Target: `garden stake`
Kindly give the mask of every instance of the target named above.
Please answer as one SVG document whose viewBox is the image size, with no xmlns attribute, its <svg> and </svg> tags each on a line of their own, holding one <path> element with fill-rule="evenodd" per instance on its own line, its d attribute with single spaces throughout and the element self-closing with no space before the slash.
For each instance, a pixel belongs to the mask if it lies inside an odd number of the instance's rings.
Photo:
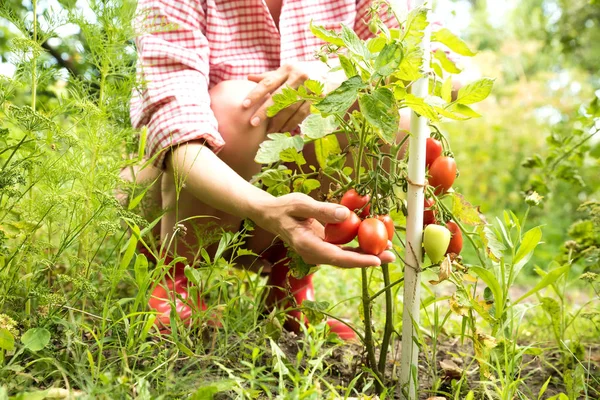
<svg viewBox="0 0 600 400">
<path fill-rule="evenodd" d="M 419 351 L 416 340 L 419 320 L 420 302 L 420 273 L 421 269 L 424 199 L 425 164 L 428 121 L 425 117 L 419 116 L 413 112 L 411 116 L 409 151 L 408 176 L 409 181 L 407 198 L 408 208 L 406 239 L 406 255 L 403 309 L 402 340 L 400 382 L 401 399 L 415 399 L 418 379 L 418 355 Z M 430 54 L 430 26 L 425 28 L 423 39 L 420 46 L 423 52 L 423 72 L 424 76 L 414 83 L 413 88 L 414 95 L 424 99 L 428 95 Z M 417 0 L 415 7 L 424 6 L 425 0 Z"/>
</svg>

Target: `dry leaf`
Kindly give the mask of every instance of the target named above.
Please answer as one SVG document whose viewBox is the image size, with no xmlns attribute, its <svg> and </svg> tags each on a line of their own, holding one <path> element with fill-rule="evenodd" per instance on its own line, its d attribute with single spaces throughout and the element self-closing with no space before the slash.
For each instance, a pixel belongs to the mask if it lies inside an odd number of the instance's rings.
<svg viewBox="0 0 600 400">
<path fill-rule="evenodd" d="M 447 359 L 443 359 L 445 360 L 440 361 L 440 366 L 444 373 L 445 378 L 450 379 L 460 379 L 463 373 L 463 369 L 457 365 L 454 361 Z"/>
</svg>

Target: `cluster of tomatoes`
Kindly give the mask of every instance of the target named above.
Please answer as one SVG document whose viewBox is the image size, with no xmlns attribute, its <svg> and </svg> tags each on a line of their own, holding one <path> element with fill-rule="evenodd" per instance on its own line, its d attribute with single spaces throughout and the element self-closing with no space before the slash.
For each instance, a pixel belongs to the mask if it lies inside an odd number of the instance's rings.
<svg viewBox="0 0 600 400">
<path fill-rule="evenodd" d="M 430 208 L 435 204 L 435 200 L 430 198 L 425 198 L 424 203 L 424 213 L 423 222 L 425 227 L 424 234 L 423 243 L 425 250 L 432 262 L 437 263 L 441 261 L 445 255 L 453 253 L 457 255 L 461 252 L 463 244 L 463 240 L 461 231 L 458 225 L 453 221 L 448 221 L 445 226 L 435 224 L 436 220 L 435 211 Z M 457 167 L 455 161 L 452 157 L 442 156 L 443 148 L 441 142 L 434 138 L 428 138 L 426 144 L 426 164 L 430 176 L 429 181 L 429 185 L 433 187 L 437 196 L 446 193 L 452 186 L 455 180 Z"/>
<path fill-rule="evenodd" d="M 380 215 L 373 217 L 368 217 L 370 213 L 369 194 L 361 195 L 354 189 L 350 189 L 342 197 L 340 204 L 353 211 L 347 219 L 340 223 L 334 224 L 329 223 L 325 225 L 325 241 L 334 244 L 340 245 L 348 243 L 358 236 L 358 242 L 361 249 L 364 253 L 376 255 L 380 254 L 387 248 L 388 240 L 392 240 L 395 230 L 393 221 L 389 215 Z"/>
<path fill-rule="evenodd" d="M 381 253 L 387 248 L 388 240 L 392 240 L 395 230 L 393 221 L 389 215 L 370 216 L 370 198 L 368 194 L 361 195 L 354 189 L 349 189 L 342 197 L 340 204 L 353 211 L 347 219 L 340 223 L 334 224 L 325 224 L 325 241 L 338 245 L 346 244 L 358 237 L 359 246 L 364 253 L 376 255 Z M 463 244 L 462 234 L 458 225 L 453 221 L 446 222 L 445 226 L 436 224 L 436 213 L 432 208 L 435 204 L 435 199 L 425 197 L 423 222 L 425 226 L 423 244 L 426 252 L 433 263 L 440 263 L 447 254 L 460 254 Z M 436 195 L 441 195 L 447 192 L 453 185 L 456 175 L 457 168 L 455 160 L 451 157 L 442 156 L 443 150 L 441 142 L 434 138 L 428 138 L 426 148 L 426 164 L 430 178 L 429 185 L 433 187 Z"/>
</svg>

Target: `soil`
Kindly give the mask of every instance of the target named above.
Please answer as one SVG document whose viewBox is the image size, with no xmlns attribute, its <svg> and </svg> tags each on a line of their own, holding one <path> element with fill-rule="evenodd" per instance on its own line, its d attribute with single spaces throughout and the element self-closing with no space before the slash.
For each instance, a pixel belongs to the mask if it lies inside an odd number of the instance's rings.
<svg viewBox="0 0 600 400">
<path fill-rule="evenodd" d="M 474 360 L 472 348 L 467 340 L 463 345 L 458 339 L 445 338 L 437 346 L 435 366 L 431 365 L 431 353 L 420 351 L 419 364 L 419 399 L 426 400 L 432 398 L 439 400 L 445 399 L 444 393 L 452 393 L 452 383 L 460 379 L 464 373 L 467 377 L 467 384 L 463 385 L 464 395 L 470 390 L 481 394 L 485 389 L 482 383 L 490 380 L 481 377 L 479 366 Z M 557 351 L 545 351 L 542 357 L 527 355 L 523 356 L 521 375 L 523 382 L 519 389 L 529 398 L 536 399 L 541 388 L 549 378 L 551 378 L 543 398 L 548 398 L 562 392 L 566 393 L 562 378 L 559 373 L 562 369 L 561 354 Z M 366 362 L 366 355 L 362 346 L 357 343 L 348 343 L 334 348 L 330 356 L 323 361 L 330 371 L 328 378 L 333 384 L 347 386 L 361 371 Z M 589 366 L 589 386 L 600 393 L 600 343 L 586 346 L 588 359 L 581 362 L 587 367 Z M 386 369 L 387 387 L 397 385 L 400 366 L 400 355 L 401 341 L 396 341 L 388 356 L 388 365 Z M 285 332 L 277 343 L 290 360 L 295 360 L 298 349 L 298 339 L 294 333 Z M 440 383 L 437 393 L 432 392 L 435 377 L 439 377 Z M 392 397 L 387 398 L 400 399 L 399 390 L 396 390 Z M 358 381 L 356 386 L 359 391 L 365 381 Z M 431 350 L 431 340 L 426 345 Z"/>
</svg>

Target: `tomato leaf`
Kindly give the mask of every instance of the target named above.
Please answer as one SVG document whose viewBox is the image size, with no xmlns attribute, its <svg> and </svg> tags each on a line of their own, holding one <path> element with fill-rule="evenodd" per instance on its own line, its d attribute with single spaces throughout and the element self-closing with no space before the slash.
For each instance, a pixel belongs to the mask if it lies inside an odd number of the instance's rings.
<svg viewBox="0 0 600 400">
<path fill-rule="evenodd" d="M 374 64 L 375 69 L 377 74 L 381 75 L 382 77 L 386 77 L 390 75 L 395 71 L 402 60 L 403 54 L 401 45 L 395 42 L 393 42 L 385 45 L 377 57 Z"/>
<path fill-rule="evenodd" d="M 444 82 L 441 89 L 441 97 L 446 103 L 450 103 L 451 101 L 452 87 L 452 78 L 450 75 Z"/>
<path fill-rule="evenodd" d="M 300 124 L 301 132 L 307 137 L 311 139 L 318 139 L 328 135 L 337 130 L 339 126 L 339 124 L 335 117 L 333 116 L 324 117 L 318 114 L 311 114 Z"/>
<path fill-rule="evenodd" d="M 415 44 L 419 43 L 424 34 L 424 30 L 430 24 L 427 20 L 427 15 L 428 9 L 422 6 L 420 6 L 411 10 L 408 15 L 404 29 L 403 41 L 407 40 L 406 41 L 411 44 Z"/>
<path fill-rule="evenodd" d="M 438 42 L 443 44 L 456 53 L 465 56 L 473 56 L 477 53 L 472 52 L 467 45 L 463 40 L 456 36 L 449 30 L 444 28 L 432 33 L 431 42 Z"/>
<path fill-rule="evenodd" d="M 368 59 L 372 56 L 365 44 L 357 35 L 353 30 L 342 24 L 342 30 L 341 37 L 345 46 L 347 47 L 350 52 L 364 59 Z"/>
<path fill-rule="evenodd" d="M 464 116 L 468 117 L 477 118 L 482 116 L 473 110 L 473 109 L 466 105 L 457 103 L 450 107 L 450 110 L 453 112 L 464 115 Z"/>
<path fill-rule="evenodd" d="M 255 157 L 255 162 L 263 164 L 270 164 L 279 161 L 281 152 L 287 149 L 294 149 L 297 151 L 303 150 L 304 142 L 303 138 L 297 135 L 293 136 L 283 133 L 267 134 L 268 140 L 263 141 L 260 145 L 259 149 Z"/>
<path fill-rule="evenodd" d="M 289 87 L 284 87 L 280 93 L 277 93 L 272 96 L 272 100 L 274 104 L 267 108 L 267 117 L 272 117 L 279 113 L 282 110 L 289 107 L 298 102 L 302 100 L 299 97 L 297 92 L 293 89 Z"/>
<path fill-rule="evenodd" d="M 364 94 L 359 97 L 359 103 L 360 109 L 368 123 L 374 127 L 382 139 L 388 143 L 393 143 L 395 139 L 398 130 L 399 118 L 399 114 L 397 110 L 394 106 L 395 105 L 393 93 L 388 88 L 380 88 L 370 94 Z"/>
<path fill-rule="evenodd" d="M 412 109 L 416 113 L 432 121 L 438 121 L 439 118 L 433 107 L 427 104 L 423 99 L 412 94 L 407 94 L 404 100 L 404 104 Z"/>
<path fill-rule="evenodd" d="M 329 93 L 325 98 L 315 105 L 315 108 L 325 115 L 338 114 L 344 113 L 357 99 L 359 90 L 360 90 L 366 87 L 359 75 L 355 76 L 345 81 L 337 88 Z"/>
<path fill-rule="evenodd" d="M 440 49 L 437 49 L 434 54 L 434 58 L 439 61 L 443 69 L 450 73 L 456 74 L 461 72 L 461 69 L 458 68 L 454 62 L 448 58 L 446 52 Z"/>
<path fill-rule="evenodd" d="M 329 135 L 315 141 L 315 151 L 316 157 L 320 167 L 324 169 L 328 166 L 327 159 L 332 155 L 341 154 L 341 149 L 339 143 L 335 135 Z"/>
<path fill-rule="evenodd" d="M 328 30 L 320 26 L 314 25 L 312 21 L 311 21 L 309 26 L 311 31 L 313 35 L 322 40 L 326 42 L 340 47 L 344 45 L 344 41 L 340 37 L 340 36 L 337 32 L 332 30 Z"/>
<path fill-rule="evenodd" d="M 14 344 L 15 340 L 13 335 L 8 329 L 4 328 L 0 328 L 0 350 L 4 350 L 11 351 L 14 349 Z"/>
<path fill-rule="evenodd" d="M 498 238 L 495 232 L 488 226 L 484 226 L 483 231 L 484 235 L 482 237 L 486 246 L 487 253 L 491 256 L 492 259 L 496 261 L 503 258 L 503 253 L 506 249 L 506 247 Z"/>
<path fill-rule="evenodd" d="M 404 56 L 401 62 L 398 67 L 398 70 L 392 75 L 399 79 L 407 81 L 414 81 L 422 77 L 421 67 L 423 62 L 423 54 L 422 50 L 418 47 L 414 46 L 415 47 L 410 47 L 404 52 Z"/>
<path fill-rule="evenodd" d="M 451 194 L 453 202 L 452 205 L 452 215 L 463 223 L 473 226 L 482 225 L 487 224 L 484 216 L 481 212 L 479 207 L 476 207 L 469 203 L 461 194 L 455 192 Z"/>
<path fill-rule="evenodd" d="M 350 78 L 359 74 L 352 60 L 340 53 L 339 58 L 340 64 L 347 78 Z"/>
<path fill-rule="evenodd" d="M 51 337 L 50 333 L 47 329 L 43 328 L 31 328 L 21 337 L 21 341 L 24 345 L 24 347 L 32 351 L 39 351 L 48 345 Z"/>
<path fill-rule="evenodd" d="M 321 185 L 319 180 L 313 179 L 297 178 L 293 183 L 294 192 L 302 192 L 300 193 L 308 194 L 314 190 L 318 189 Z"/>
<path fill-rule="evenodd" d="M 483 78 L 462 87 L 459 91 L 456 102 L 460 104 L 471 104 L 479 102 L 483 100 L 488 97 L 491 92 L 493 86 L 494 80 L 490 78 Z"/>
</svg>

